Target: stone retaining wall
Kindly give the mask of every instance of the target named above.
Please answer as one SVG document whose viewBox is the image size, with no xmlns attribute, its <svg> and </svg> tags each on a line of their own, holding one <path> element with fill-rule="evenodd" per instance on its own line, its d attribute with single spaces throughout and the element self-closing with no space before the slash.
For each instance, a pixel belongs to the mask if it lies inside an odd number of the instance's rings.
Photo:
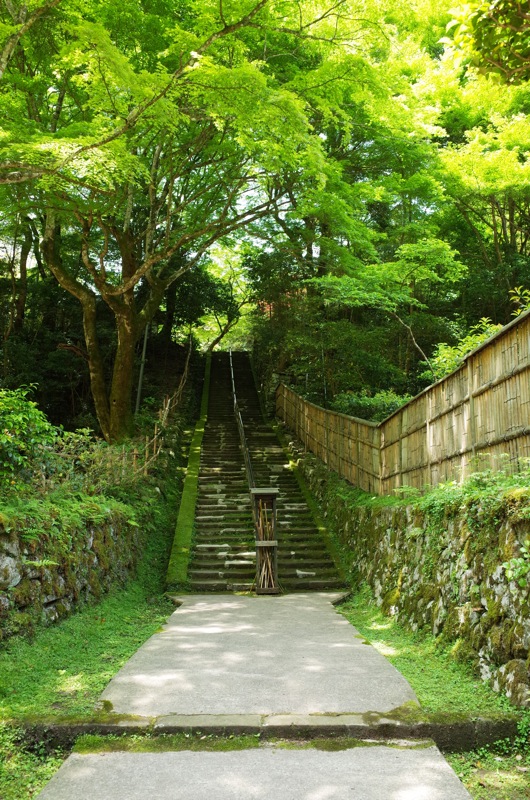
<svg viewBox="0 0 530 800">
<path fill-rule="evenodd" d="M 115 581 L 125 581 L 136 566 L 139 544 L 139 528 L 128 523 L 120 513 L 113 510 L 105 521 L 90 525 L 73 535 L 71 546 L 67 553 L 58 552 L 52 543 L 46 541 L 25 543 L 14 533 L 8 533 L 0 525 L 0 640 L 28 629 L 37 621 L 51 623 L 68 615 L 77 603 L 101 596 Z"/>
<path fill-rule="evenodd" d="M 301 472 L 324 512 L 327 525 L 338 537 L 350 560 L 355 583 L 368 582 L 378 604 L 414 629 L 424 628 L 453 642 L 455 656 L 474 661 L 482 678 L 517 705 L 530 707 L 530 590 L 508 579 L 502 563 L 520 554 L 520 547 L 530 535 L 530 491 L 523 490 L 506 497 L 503 508 L 496 510 L 493 522 L 486 509 L 463 507 L 447 513 L 440 524 L 440 514 L 435 515 L 412 505 L 383 506 L 355 504 L 354 489 L 332 473 L 315 457 L 295 451 Z"/>
</svg>

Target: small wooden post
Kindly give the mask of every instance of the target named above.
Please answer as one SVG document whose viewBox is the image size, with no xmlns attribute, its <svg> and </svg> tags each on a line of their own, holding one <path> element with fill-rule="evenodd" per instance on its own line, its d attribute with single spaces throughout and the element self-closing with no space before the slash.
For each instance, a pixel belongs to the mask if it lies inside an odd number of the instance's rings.
<svg viewBox="0 0 530 800">
<path fill-rule="evenodd" d="M 280 591 L 278 577 L 277 554 L 276 523 L 278 488 L 266 487 L 268 488 L 252 488 L 250 492 L 253 505 L 256 539 L 256 594 L 279 594 Z"/>
</svg>

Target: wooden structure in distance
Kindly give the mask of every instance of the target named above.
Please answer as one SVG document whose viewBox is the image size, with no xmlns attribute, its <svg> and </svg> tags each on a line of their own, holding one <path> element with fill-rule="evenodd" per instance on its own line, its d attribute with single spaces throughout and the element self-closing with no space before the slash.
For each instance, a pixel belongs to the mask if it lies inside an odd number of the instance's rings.
<svg viewBox="0 0 530 800">
<path fill-rule="evenodd" d="M 530 456 L 530 310 L 522 314 L 469 354 L 457 370 L 426 389 L 382 422 L 377 424 L 321 408 L 305 400 L 281 383 L 276 392 L 276 414 L 306 447 L 342 477 L 365 491 L 375 494 L 390 494 L 404 485 L 421 489 L 448 480 L 461 480 L 473 470 L 488 468 L 517 472 Z"/>
</svg>

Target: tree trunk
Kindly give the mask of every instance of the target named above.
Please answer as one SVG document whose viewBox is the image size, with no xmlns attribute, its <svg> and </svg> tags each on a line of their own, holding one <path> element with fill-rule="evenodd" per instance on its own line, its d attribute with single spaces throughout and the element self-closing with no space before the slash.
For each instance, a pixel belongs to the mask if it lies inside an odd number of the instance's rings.
<svg viewBox="0 0 530 800">
<path fill-rule="evenodd" d="M 118 336 L 117 350 L 115 355 L 110 396 L 110 420 L 109 435 L 111 441 L 120 441 L 128 437 L 132 431 L 133 420 L 132 405 L 132 394 L 134 373 L 135 349 L 137 338 L 137 328 L 131 314 L 124 314 L 116 317 Z"/>
<path fill-rule="evenodd" d="M 165 294 L 166 306 L 164 318 L 164 323 L 159 337 L 164 344 L 168 345 L 172 339 L 172 332 L 176 310 L 176 303 L 177 283 L 173 282 L 167 289 Z"/>
<path fill-rule="evenodd" d="M 97 332 L 96 298 L 92 296 L 84 298 L 79 298 L 83 309 L 83 323 L 86 347 L 87 349 L 91 391 L 97 418 L 103 435 L 107 442 L 111 440 L 111 424 L 109 404 L 107 393 L 103 360 L 101 354 Z"/>
<path fill-rule="evenodd" d="M 18 296 L 15 303 L 15 312 L 13 322 L 13 331 L 18 332 L 22 331 L 25 315 L 27 295 L 27 264 L 33 241 L 31 229 L 27 226 L 25 230 L 24 241 L 21 250 L 19 269 L 20 273 L 19 288 Z"/>
<path fill-rule="evenodd" d="M 42 242 L 42 251 L 46 264 L 63 289 L 67 291 L 77 298 L 81 304 L 83 313 L 83 324 L 88 360 L 91 390 L 97 418 L 103 435 L 108 442 L 110 438 L 110 414 L 106 388 L 104 365 L 100 349 L 97 329 L 96 298 L 93 292 L 89 288 L 78 282 L 70 275 L 63 265 L 60 252 L 60 241 L 61 235 L 60 226 L 56 223 L 53 211 L 49 211 L 46 217 L 45 230 Z"/>
</svg>

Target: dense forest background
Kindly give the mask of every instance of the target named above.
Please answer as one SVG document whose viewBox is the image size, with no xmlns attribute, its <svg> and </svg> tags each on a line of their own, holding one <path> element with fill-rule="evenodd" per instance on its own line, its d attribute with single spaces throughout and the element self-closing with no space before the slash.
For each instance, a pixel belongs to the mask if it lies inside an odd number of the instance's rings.
<svg viewBox="0 0 530 800">
<path fill-rule="evenodd" d="M 269 388 L 280 378 L 314 401 L 357 416 L 380 420 L 413 394 L 457 365 L 460 356 L 529 304 L 530 293 L 530 121 L 530 93 L 525 4 L 472 2 L 454 10 L 454 0 L 99 0 L 53 0 L 23 4 L 3 0 L 0 18 L 0 381 L 4 390 L 32 385 L 34 397 L 55 425 L 92 428 L 110 441 L 121 441 L 131 433 L 143 342 L 147 334 L 147 402 L 159 389 L 155 380 L 181 372 L 190 338 L 196 348 L 213 347 L 224 341 L 252 349 L 262 383 Z"/>
</svg>

